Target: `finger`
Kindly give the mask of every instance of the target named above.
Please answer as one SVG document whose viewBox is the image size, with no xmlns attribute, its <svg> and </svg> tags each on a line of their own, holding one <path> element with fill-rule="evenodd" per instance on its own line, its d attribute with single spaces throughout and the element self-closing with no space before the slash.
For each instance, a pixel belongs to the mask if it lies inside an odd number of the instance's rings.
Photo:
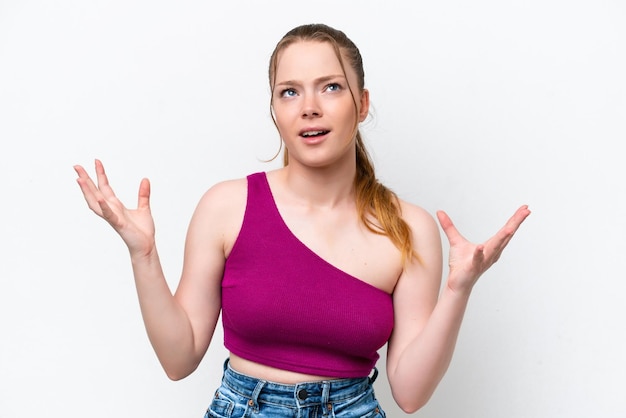
<svg viewBox="0 0 626 418">
<path fill-rule="evenodd" d="M 79 165 L 75 165 L 74 168 L 79 177 L 79 179 L 83 180 L 86 185 L 90 187 L 88 188 L 94 192 L 98 190 L 96 186 L 93 182 L 91 178 L 83 167 Z"/>
<path fill-rule="evenodd" d="M 101 216 L 100 206 L 99 206 L 97 198 L 91 191 L 89 187 L 84 180 L 79 178 L 77 181 L 82 192 L 84 198 L 89 208 L 97 214 Z"/>
<path fill-rule="evenodd" d="M 458 231 L 450 218 L 445 212 L 440 210 L 436 212 L 439 222 L 450 243 L 450 244 L 454 245 L 453 244 L 465 239 Z"/>
<path fill-rule="evenodd" d="M 504 227 L 509 229 L 511 233 L 514 233 L 519 227 L 522 223 L 531 213 L 526 204 L 517 209 L 513 216 L 509 219 Z"/>
<path fill-rule="evenodd" d="M 496 235 L 505 246 L 510 240 L 518 229 L 522 223 L 528 216 L 530 212 L 527 205 L 524 205 L 517 209 L 517 210 L 514 214 L 498 232 Z"/>
<path fill-rule="evenodd" d="M 138 209 L 149 209 L 149 201 L 151 189 L 149 180 L 147 178 L 143 178 L 140 184 L 138 196 Z"/>
<path fill-rule="evenodd" d="M 485 258 L 485 249 L 484 245 L 477 245 L 474 252 L 473 257 L 473 264 L 474 266 L 478 266 L 479 268 L 483 265 Z"/>
<path fill-rule="evenodd" d="M 119 226 L 119 217 L 110 207 L 107 202 L 104 198 L 100 198 L 98 201 L 99 206 L 103 217 L 114 229 L 118 230 Z"/>
<path fill-rule="evenodd" d="M 495 258 L 497 260 L 516 232 L 524 220 L 530 215 L 530 211 L 527 205 L 521 206 L 500 230 L 487 242 L 488 246 L 493 248 L 494 253 L 496 253 Z"/>
<path fill-rule="evenodd" d="M 75 170 L 79 176 L 77 182 L 90 209 L 95 212 L 99 215 L 101 215 L 100 207 L 97 200 L 100 194 L 97 188 L 91 179 L 82 166 L 74 166 Z"/>
<path fill-rule="evenodd" d="M 109 184 L 107 176 L 103 165 L 100 160 L 96 159 L 95 162 L 96 173 L 98 188 L 106 198 L 111 198 L 116 196 Z"/>
</svg>

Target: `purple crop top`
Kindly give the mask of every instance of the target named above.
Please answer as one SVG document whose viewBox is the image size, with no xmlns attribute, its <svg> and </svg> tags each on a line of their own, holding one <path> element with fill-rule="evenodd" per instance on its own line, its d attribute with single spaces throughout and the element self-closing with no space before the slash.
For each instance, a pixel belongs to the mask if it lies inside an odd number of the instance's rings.
<svg viewBox="0 0 626 418">
<path fill-rule="evenodd" d="M 368 376 L 379 357 L 377 351 L 387 342 L 393 328 L 393 308 L 391 295 L 340 270 L 322 259 L 295 237 L 284 222 L 275 204 L 265 173 L 248 175 L 248 190 L 247 205 L 241 231 L 226 262 L 222 283 L 222 317 L 225 347 L 238 356 L 264 365 L 301 373 L 346 378 Z"/>
</svg>

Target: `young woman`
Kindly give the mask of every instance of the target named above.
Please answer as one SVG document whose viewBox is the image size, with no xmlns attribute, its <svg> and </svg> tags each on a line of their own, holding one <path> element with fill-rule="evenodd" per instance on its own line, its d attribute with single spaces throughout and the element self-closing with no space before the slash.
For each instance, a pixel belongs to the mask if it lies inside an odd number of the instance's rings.
<svg viewBox="0 0 626 418">
<path fill-rule="evenodd" d="M 147 178 L 140 183 L 138 208 L 130 211 L 116 198 L 100 161 L 95 161 L 96 184 L 82 167 L 77 165 L 78 183 L 90 208 L 117 231 L 129 249 L 141 309 L 149 338 L 165 371 L 171 379 L 183 379 L 197 368 L 211 340 L 221 310 L 223 319 L 225 346 L 230 352 L 221 384 L 205 417 L 242 417 L 254 412 L 256 417 L 303 417 L 314 416 L 363 417 L 385 416 L 372 391 L 378 349 L 387 344 L 387 374 L 395 401 L 406 412 L 414 412 L 427 402 L 449 366 L 470 293 L 477 280 L 497 259 L 530 211 L 523 205 L 494 237 L 479 246 L 464 239 L 444 212 L 437 212 L 438 220 L 450 243 L 449 272 L 445 286 L 441 290 L 442 268 L 441 242 L 437 222 L 423 209 L 400 199 L 378 182 L 357 128 L 369 111 L 369 92 L 365 89 L 362 59 L 357 48 L 342 32 L 324 25 L 304 25 L 291 30 L 278 44 L 270 60 L 271 112 L 285 148 L 284 168 L 216 184 L 202 196 L 188 228 L 182 274 L 175 295 L 171 293 L 163 275 L 155 243 L 155 230 L 149 207 L 150 186 Z"/>
</svg>

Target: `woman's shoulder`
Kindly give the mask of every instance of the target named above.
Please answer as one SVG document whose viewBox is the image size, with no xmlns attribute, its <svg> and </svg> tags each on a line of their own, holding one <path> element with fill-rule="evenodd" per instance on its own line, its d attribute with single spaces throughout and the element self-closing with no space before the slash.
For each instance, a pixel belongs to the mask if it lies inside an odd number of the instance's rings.
<svg viewBox="0 0 626 418">
<path fill-rule="evenodd" d="M 194 236 L 213 237 L 226 256 L 230 250 L 240 229 L 245 213 L 247 198 L 247 177 L 218 181 L 203 193 L 199 201 L 192 217 L 189 228 L 190 234 Z"/>
<path fill-rule="evenodd" d="M 402 199 L 398 199 L 400 206 L 401 215 L 406 222 L 410 224 L 411 227 L 427 227 L 437 226 L 434 216 L 428 211 L 424 208 L 416 204 L 407 201 Z"/>
<path fill-rule="evenodd" d="M 227 214 L 240 211 L 245 208 L 247 193 L 247 176 L 245 177 L 229 179 L 220 181 L 214 184 L 205 191 L 201 197 L 198 204 L 198 209 L 202 212 L 217 214 Z"/>
<path fill-rule="evenodd" d="M 222 180 L 214 184 L 204 193 L 203 198 L 207 197 L 208 198 L 216 197 L 223 198 L 227 197 L 230 195 L 237 195 L 242 193 L 246 191 L 247 187 L 247 176 L 245 177 Z"/>
<path fill-rule="evenodd" d="M 253 178 L 259 178 L 266 177 L 272 173 L 269 171 L 259 171 L 257 172 L 252 172 L 242 177 L 223 180 L 214 184 L 206 191 L 202 197 L 204 199 L 212 199 L 214 198 L 230 200 L 230 198 L 239 198 L 243 195 L 246 196 L 248 184 Z"/>
<path fill-rule="evenodd" d="M 424 208 L 416 204 L 399 199 L 401 213 L 402 217 L 411 229 L 414 240 L 414 244 L 418 252 L 423 252 L 426 247 L 440 248 L 441 242 L 441 237 L 438 224 L 434 215 Z"/>
<path fill-rule="evenodd" d="M 251 173 L 239 178 L 234 178 L 220 181 L 214 184 L 208 189 L 204 193 L 201 197 L 198 206 L 203 208 L 210 209 L 221 212 L 229 212 L 233 211 L 237 213 L 245 209 L 247 199 L 248 185 L 252 178 L 256 177 L 256 181 L 263 176 L 267 177 L 271 172 L 260 171 Z"/>
</svg>

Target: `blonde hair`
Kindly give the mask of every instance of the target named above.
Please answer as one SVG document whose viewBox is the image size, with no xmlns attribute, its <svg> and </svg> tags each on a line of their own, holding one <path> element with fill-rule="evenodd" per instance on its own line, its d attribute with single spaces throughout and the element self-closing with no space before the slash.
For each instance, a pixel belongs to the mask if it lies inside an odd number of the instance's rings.
<svg viewBox="0 0 626 418">
<path fill-rule="evenodd" d="M 356 166 L 355 187 L 357 212 L 364 225 L 371 231 L 377 234 L 388 236 L 391 241 L 401 252 L 403 264 L 410 259 L 419 257 L 413 248 L 411 229 L 402 217 L 399 200 L 396 194 L 376 179 L 374 167 L 359 130 L 358 131 L 358 118 L 355 126 L 356 138 Z M 333 47 L 345 75 L 344 59 L 356 73 L 360 92 L 364 91 L 364 72 L 362 58 L 360 52 L 354 43 L 341 31 L 323 24 L 310 24 L 296 27 L 287 33 L 277 44 L 270 58 L 269 71 L 270 89 L 274 89 L 278 56 L 280 52 L 293 43 L 300 41 L 312 41 L 327 42 Z M 288 165 L 289 159 L 288 150 L 284 149 L 283 164 Z M 354 93 L 349 86 L 354 101 L 356 113 L 358 107 Z M 276 126 L 276 122 L 272 111 L 272 118 Z"/>
</svg>

